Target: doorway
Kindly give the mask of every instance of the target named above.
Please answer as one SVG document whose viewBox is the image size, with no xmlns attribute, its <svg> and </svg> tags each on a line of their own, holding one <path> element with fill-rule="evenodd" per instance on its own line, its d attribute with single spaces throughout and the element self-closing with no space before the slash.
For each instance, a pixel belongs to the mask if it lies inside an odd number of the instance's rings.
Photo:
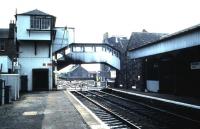
<svg viewBox="0 0 200 129">
<path fill-rule="evenodd" d="M 32 79 L 33 87 L 33 91 L 42 91 L 49 90 L 49 70 L 47 69 L 33 69 L 32 72 Z"/>
</svg>

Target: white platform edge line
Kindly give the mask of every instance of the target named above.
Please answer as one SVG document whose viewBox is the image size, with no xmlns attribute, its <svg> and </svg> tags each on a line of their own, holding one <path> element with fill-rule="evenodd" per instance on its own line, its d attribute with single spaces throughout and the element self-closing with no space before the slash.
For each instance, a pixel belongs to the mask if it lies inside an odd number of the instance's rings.
<svg viewBox="0 0 200 129">
<path fill-rule="evenodd" d="M 95 117 L 93 118 L 98 121 L 103 128 L 104 129 L 111 129 L 101 120 L 89 109 L 81 102 L 69 91 L 65 91 L 63 92 L 67 95 L 68 94 L 74 98 L 72 99 L 74 99 L 84 108 L 93 116 L 91 117 Z M 66 92 L 67 92 L 67 93 L 66 94 Z"/>
<path fill-rule="evenodd" d="M 139 94 L 130 92 L 123 91 L 115 89 L 111 89 L 113 90 L 125 93 L 131 94 L 142 97 L 149 98 L 157 100 L 166 102 L 175 104 L 188 107 L 198 109 L 200 109 L 200 106 L 186 103 L 176 101 L 172 100 L 171 100 L 160 98 L 155 97 L 146 95 Z"/>
</svg>

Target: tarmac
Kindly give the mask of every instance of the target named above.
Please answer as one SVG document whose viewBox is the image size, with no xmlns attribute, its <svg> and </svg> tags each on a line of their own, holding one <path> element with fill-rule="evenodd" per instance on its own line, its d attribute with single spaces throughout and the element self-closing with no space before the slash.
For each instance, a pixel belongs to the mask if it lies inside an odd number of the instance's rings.
<svg viewBox="0 0 200 129">
<path fill-rule="evenodd" d="M 16 101 L 11 104 L 7 104 L 0 107 L 0 129 L 103 129 L 107 128 L 101 120 L 100 120 L 91 112 L 75 98 L 67 91 L 44 91 L 42 92 L 33 92 L 25 94 L 21 96 L 20 100 Z"/>
</svg>

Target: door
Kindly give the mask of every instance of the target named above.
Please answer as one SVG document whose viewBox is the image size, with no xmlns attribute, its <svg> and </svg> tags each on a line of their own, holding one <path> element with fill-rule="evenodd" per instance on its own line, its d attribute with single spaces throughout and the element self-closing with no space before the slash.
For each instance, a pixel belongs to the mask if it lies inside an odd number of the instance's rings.
<svg viewBox="0 0 200 129">
<path fill-rule="evenodd" d="M 175 63 L 171 60 L 167 60 L 169 61 L 162 61 L 161 60 L 159 69 L 160 77 L 160 92 L 165 93 L 174 93 L 175 91 L 175 69 L 174 71 Z"/>
<path fill-rule="evenodd" d="M 49 73 L 48 69 L 33 69 L 32 71 L 32 75 L 33 89 L 35 91 L 40 91 L 49 90 Z"/>
<path fill-rule="evenodd" d="M 21 92 L 27 92 L 28 90 L 28 79 L 27 75 L 22 75 L 20 76 L 21 86 Z"/>
</svg>

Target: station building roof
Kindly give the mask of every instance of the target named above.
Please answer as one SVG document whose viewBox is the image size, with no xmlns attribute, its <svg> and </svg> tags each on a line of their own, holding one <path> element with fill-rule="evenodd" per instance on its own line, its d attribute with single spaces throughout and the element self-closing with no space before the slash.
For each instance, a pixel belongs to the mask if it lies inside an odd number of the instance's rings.
<svg viewBox="0 0 200 129">
<path fill-rule="evenodd" d="M 192 32 L 193 32 L 200 29 L 200 24 L 196 24 L 198 25 L 195 25 L 191 27 L 181 30 L 171 34 L 164 34 L 158 38 L 156 39 L 155 37 L 155 40 L 150 41 L 150 40 L 146 42 L 143 43 L 145 44 L 139 44 L 141 45 L 137 47 L 133 47 L 129 49 L 128 50 L 130 51 L 144 47 L 146 47 L 146 46 L 158 43 L 164 41 L 175 38 L 182 35 Z M 134 31 L 132 34 L 133 36 Z M 131 42 L 131 37 L 130 40 Z"/>
<path fill-rule="evenodd" d="M 54 16 L 44 12 L 37 9 L 23 13 L 19 14 L 16 15 L 30 15 L 43 16 L 49 16 L 56 17 Z"/>
<path fill-rule="evenodd" d="M 157 33 L 141 32 L 132 32 L 131 36 L 129 40 L 128 46 L 128 50 L 130 50 L 141 47 L 141 46 L 146 45 L 152 42 L 159 40 L 162 36 L 167 35 L 164 33 Z"/>
<path fill-rule="evenodd" d="M 9 29 L 4 28 L 0 28 L 0 38 L 8 38 L 9 34 Z"/>
</svg>

